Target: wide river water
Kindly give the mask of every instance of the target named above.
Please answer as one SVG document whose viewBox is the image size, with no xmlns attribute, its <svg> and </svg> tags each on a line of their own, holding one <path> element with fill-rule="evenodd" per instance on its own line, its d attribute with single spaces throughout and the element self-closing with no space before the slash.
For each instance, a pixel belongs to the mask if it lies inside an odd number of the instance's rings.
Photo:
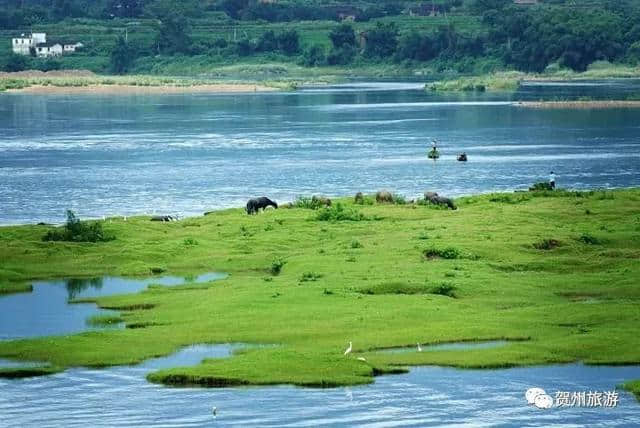
<svg viewBox="0 0 640 428">
<path fill-rule="evenodd" d="M 638 80 L 571 84 L 524 85 L 516 94 L 435 94 L 414 83 L 365 83 L 306 89 L 291 93 L 204 95 L 111 95 L 87 96 L 0 94 L 0 223 L 61 222 L 68 207 L 84 218 L 148 213 L 194 215 L 220 207 L 243 206 L 249 197 L 266 195 L 283 202 L 308 194 L 351 195 L 358 191 L 371 192 L 384 188 L 413 198 L 430 189 L 450 196 L 526 188 L 536 181 L 546 180 L 551 169 L 556 173 L 559 187 L 573 188 L 640 186 L 640 109 L 536 110 L 513 106 L 510 101 L 604 96 L 614 94 L 617 99 L 640 92 Z M 442 156 L 436 163 L 425 157 L 433 138 L 439 140 Z M 469 162 L 456 162 L 455 155 L 466 150 Z"/>
<path fill-rule="evenodd" d="M 560 187 L 577 188 L 640 186 L 640 109 L 532 110 L 512 105 L 513 100 L 622 96 L 640 93 L 640 81 L 524 85 L 516 94 L 433 94 L 412 83 L 365 83 L 306 89 L 293 93 L 145 96 L 69 96 L 0 94 L 0 223 L 61 222 L 68 207 L 82 217 L 152 213 L 194 215 L 216 208 L 243 205 L 249 196 L 268 195 L 280 201 L 314 193 L 344 195 L 386 188 L 413 198 L 428 189 L 455 196 L 490 191 L 523 189 L 555 172 Z M 632 395 L 618 389 L 619 401 L 615 407 L 567 407 L 542 410 L 526 404 L 525 390 L 542 386 L 553 398 L 555 392 L 613 391 L 622 381 L 640 378 L 640 366 L 602 367 L 574 364 L 495 370 L 461 370 L 437 367 L 414 367 L 409 374 L 378 377 L 374 384 L 350 388 L 308 389 L 287 386 L 215 389 L 169 388 L 147 383 L 145 375 L 156 368 L 195 364 L 205 357 L 226 357 L 234 346 L 192 346 L 168 357 L 152 360 L 137 366 L 98 369 L 76 368 L 48 377 L 0 381 L 0 426 L 279 426 L 617 426 L 640 426 L 640 406 Z M 108 278 L 87 287 L 77 283 L 34 284 L 34 295 L 3 296 L 5 307 L 19 307 L 17 300 L 42 297 L 45 306 L 55 292 L 60 305 L 67 307 L 66 299 L 119 285 L 122 279 Z M 442 157 L 434 162 L 425 158 L 432 138 L 439 139 Z M 84 319 L 93 312 L 81 313 L 76 324 L 58 323 L 67 333 L 84 329 Z M 28 325 L 23 332 L 8 332 L 1 339 L 30 336 L 36 328 Z M 470 158 L 466 164 L 455 162 L 455 154 L 466 151 Z M 17 364 L 0 360 L 0 367 Z M 509 346 L 500 342 L 480 346 Z M 44 322 L 43 330 L 56 323 Z"/>
</svg>

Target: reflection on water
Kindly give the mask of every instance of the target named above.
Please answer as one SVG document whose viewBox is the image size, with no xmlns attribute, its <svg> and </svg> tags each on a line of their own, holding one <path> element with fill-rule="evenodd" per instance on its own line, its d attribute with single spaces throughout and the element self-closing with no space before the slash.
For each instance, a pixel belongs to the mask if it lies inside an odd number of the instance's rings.
<svg viewBox="0 0 640 428">
<path fill-rule="evenodd" d="M 64 280 L 65 284 L 68 294 L 68 300 L 72 300 L 79 296 L 82 292 L 90 287 L 100 291 L 103 285 L 103 278 L 91 278 L 89 279 L 70 279 Z"/>
<path fill-rule="evenodd" d="M 6 295 L 0 295 L 0 340 L 77 333 L 88 329 L 107 328 L 124 328 L 123 324 L 107 327 L 87 327 L 85 319 L 98 314 L 113 314 L 114 312 L 100 309 L 93 303 L 69 303 L 71 299 L 90 298 L 110 295 L 132 293 L 142 291 L 152 284 L 167 286 L 173 286 L 191 283 L 204 283 L 224 278 L 224 274 L 212 272 L 194 276 L 186 277 L 168 276 L 139 279 L 106 276 L 98 278 L 82 279 L 68 279 L 48 281 L 34 281 L 32 292 Z"/>
</svg>

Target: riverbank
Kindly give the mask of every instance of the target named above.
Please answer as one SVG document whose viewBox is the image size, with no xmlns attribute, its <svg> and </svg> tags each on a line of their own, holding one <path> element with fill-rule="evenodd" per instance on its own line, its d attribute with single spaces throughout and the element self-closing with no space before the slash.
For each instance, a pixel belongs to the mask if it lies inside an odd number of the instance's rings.
<svg viewBox="0 0 640 428">
<path fill-rule="evenodd" d="M 569 82 L 576 82 L 588 80 L 625 79 L 640 78 L 640 67 L 606 65 L 602 66 L 595 64 L 591 69 L 581 73 L 561 69 L 549 71 L 542 73 L 527 73 L 516 71 L 505 71 L 476 76 L 459 76 L 439 80 L 425 85 L 425 90 L 447 92 L 473 92 L 500 91 L 511 92 L 517 90 L 523 82 L 550 82 L 554 81 Z"/>
<path fill-rule="evenodd" d="M 167 355 L 189 344 L 241 342 L 279 345 L 243 350 L 224 360 L 208 360 L 197 366 L 164 370 L 148 375 L 153 382 L 215 386 L 247 384 L 293 384 L 307 386 L 334 386 L 370 383 L 376 375 L 403 371 L 406 366 L 433 364 L 458 367 L 489 368 L 582 361 L 588 364 L 640 364 L 637 311 L 640 246 L 639 210 L 640 188 L 615 191 L 507 193 L 460 198 L 455 211 L 407 203 L 396 197 L 397 204 L 355 204 L 351 198 L 338 200 L 329 211 L 283 207 L 250 217 L 241 209 L 218 210 L 206 216 L 166 223 L 150 222 L 148 216 L 102 221 L 103 229 L 117 239 L 103 243 L 42 242 L 47 226 L 0 227 L 0 283 L 25 282 L 36 279 L 109 275 L 150 276 L 153 271 L 186 274 L 216 270 L 230 273 L 230 277 L 194 287 L 153 287 L 137 294 L 95 298 L 98 306 L 119 311 L 126 324 L 143 328 L 86 332 L 76 335 L 0 342 L 0 357 L 47 362 L 56 367 L 86 366 L 93 367 L 134 363 L 157 355 Z M 497 348 L 394 353 L 382 353 L 376 349 L 447 342 L 507 339 L 509 344 Z M 351 341 L 353 353 L 342 355 Z"/>
<path fill-rule="evenodd" d="M 544 109 L 578 109 L 601 108 L 640 108 L 640 101 L 624 100 L 620 100 L 616 101 L 612 100 L 606 100 L 602 101 L 598 100 L 579 100 L 577 101 L 550 101 L 528 102 L 517 102 L 513 104 L 516 106 L 525 108 Z"/>
<path fill-rule="evenodd" d="M 159 76 L 134 75 L 130 76 L 103 76 L 80 70 L 71 70 L 67 72 L 58 71 L 45 73 L 35 71 L 12 73 L 0 73 L 0 91 L 39 94 L 125 94 L 208 93 L 261 92 L 288 89 L 295 89 L 295 83 L 270 81 L 261 82 L 249 81 L 224 81 L 209 79 L 183 78 Z"/>
</svg>

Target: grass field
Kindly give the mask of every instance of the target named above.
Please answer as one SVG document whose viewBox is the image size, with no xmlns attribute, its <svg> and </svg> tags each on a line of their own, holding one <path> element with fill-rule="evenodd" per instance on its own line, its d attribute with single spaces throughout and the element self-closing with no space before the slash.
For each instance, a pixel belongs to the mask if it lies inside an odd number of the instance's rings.
<svg viewBox="0 0 640 428">
<path fill-rule="evenodd" d="M 0 228 L 0 284 L 26 284 L 35 279 L 108 275 L 145 276 L 162 269 L 173 275 L 218 271 L 230 273 L 229 278 L 198 286 L 152 287 L 138 294 L 97 298 L 100 307 L 118 310 L 124 322 L 147 328 L 95 331 L 69 336 L 0 342 L 0 357 L 48 362 L 55 367 L 124 365 L 171 353 L 189 344 L 237 342 L 278 345 L 246 349 L 225 360 L 208 360 L 195 367 L 167 369 L 148 375 L 152 382 L 217 386 L 243 384 L 292 384 L 310 386 L 332 386 L 370 383 L 375 375 L 403 370 L 405 366 L 430 364 L 483 368 L 582 361 L 588 364 L 639 364 L 640 356 L 638 303 L 640 292 L 640 188 L 617 191 L 509 193 L 459 198 L 456 212 L 418 204 L 354 205 L 351 200 L 341 199 L 342 208 L 325 211 L 283 207 L 250 217 L 240 209 L 218 211 L 206 216 L 168 223 L 151 223 L 148 217 L 106 220 L 102 226 L 117 239 L 99 244 L 43 242 L 41 238 L 51 226 L 16 226 Z M 507 346 L 491 349 L 395 353 L 374 352 L 378 348 L 493 339 L 512 340 Z M 342 355 L 350 340 L 354 343 L 352 355 Z"/>
</svg>

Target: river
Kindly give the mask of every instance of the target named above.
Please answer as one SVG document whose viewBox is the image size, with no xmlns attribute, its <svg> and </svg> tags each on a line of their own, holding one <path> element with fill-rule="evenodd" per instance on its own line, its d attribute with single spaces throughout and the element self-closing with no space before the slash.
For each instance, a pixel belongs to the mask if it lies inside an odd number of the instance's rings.
<svg viewBox="0 0 640 428">
<path fill-rule="evenodd" d="M 558 187 L 577 189 L 600 187 L 608 188 L 640 186 L 640 109 L 536 110 L 513 106 L 512 100 L 621 96 L 640 92 L 639 81 L 571 84 L 528 84 L 515 94 L 438 94 L 422 90 L 423 84 L 367 83 L 308 88 L 291 93 L 160 95 L 54 95 L 0 94 L 0 223 L 64 222 L 66 209 L 73 209 L 81 218 L 100 218 L 106 215 L 164 214 L 197 215 L 215 208 L 243 206 L 249 197 L 266 195 L 280 202 L 315 193 L 337 196 L 388 189 L 413 199 L 427 189 L 454 196 L 484 192 L 525 189 L 534 182 L 546 180 L 551 169 L 556 173 Z M 433 138 L 439 140 L 442 157 L 435 162 L 425 157 Z M 468 163 L 456 162 L 455 155 L 464 151 L 468 154 Z"/>
</svg>

